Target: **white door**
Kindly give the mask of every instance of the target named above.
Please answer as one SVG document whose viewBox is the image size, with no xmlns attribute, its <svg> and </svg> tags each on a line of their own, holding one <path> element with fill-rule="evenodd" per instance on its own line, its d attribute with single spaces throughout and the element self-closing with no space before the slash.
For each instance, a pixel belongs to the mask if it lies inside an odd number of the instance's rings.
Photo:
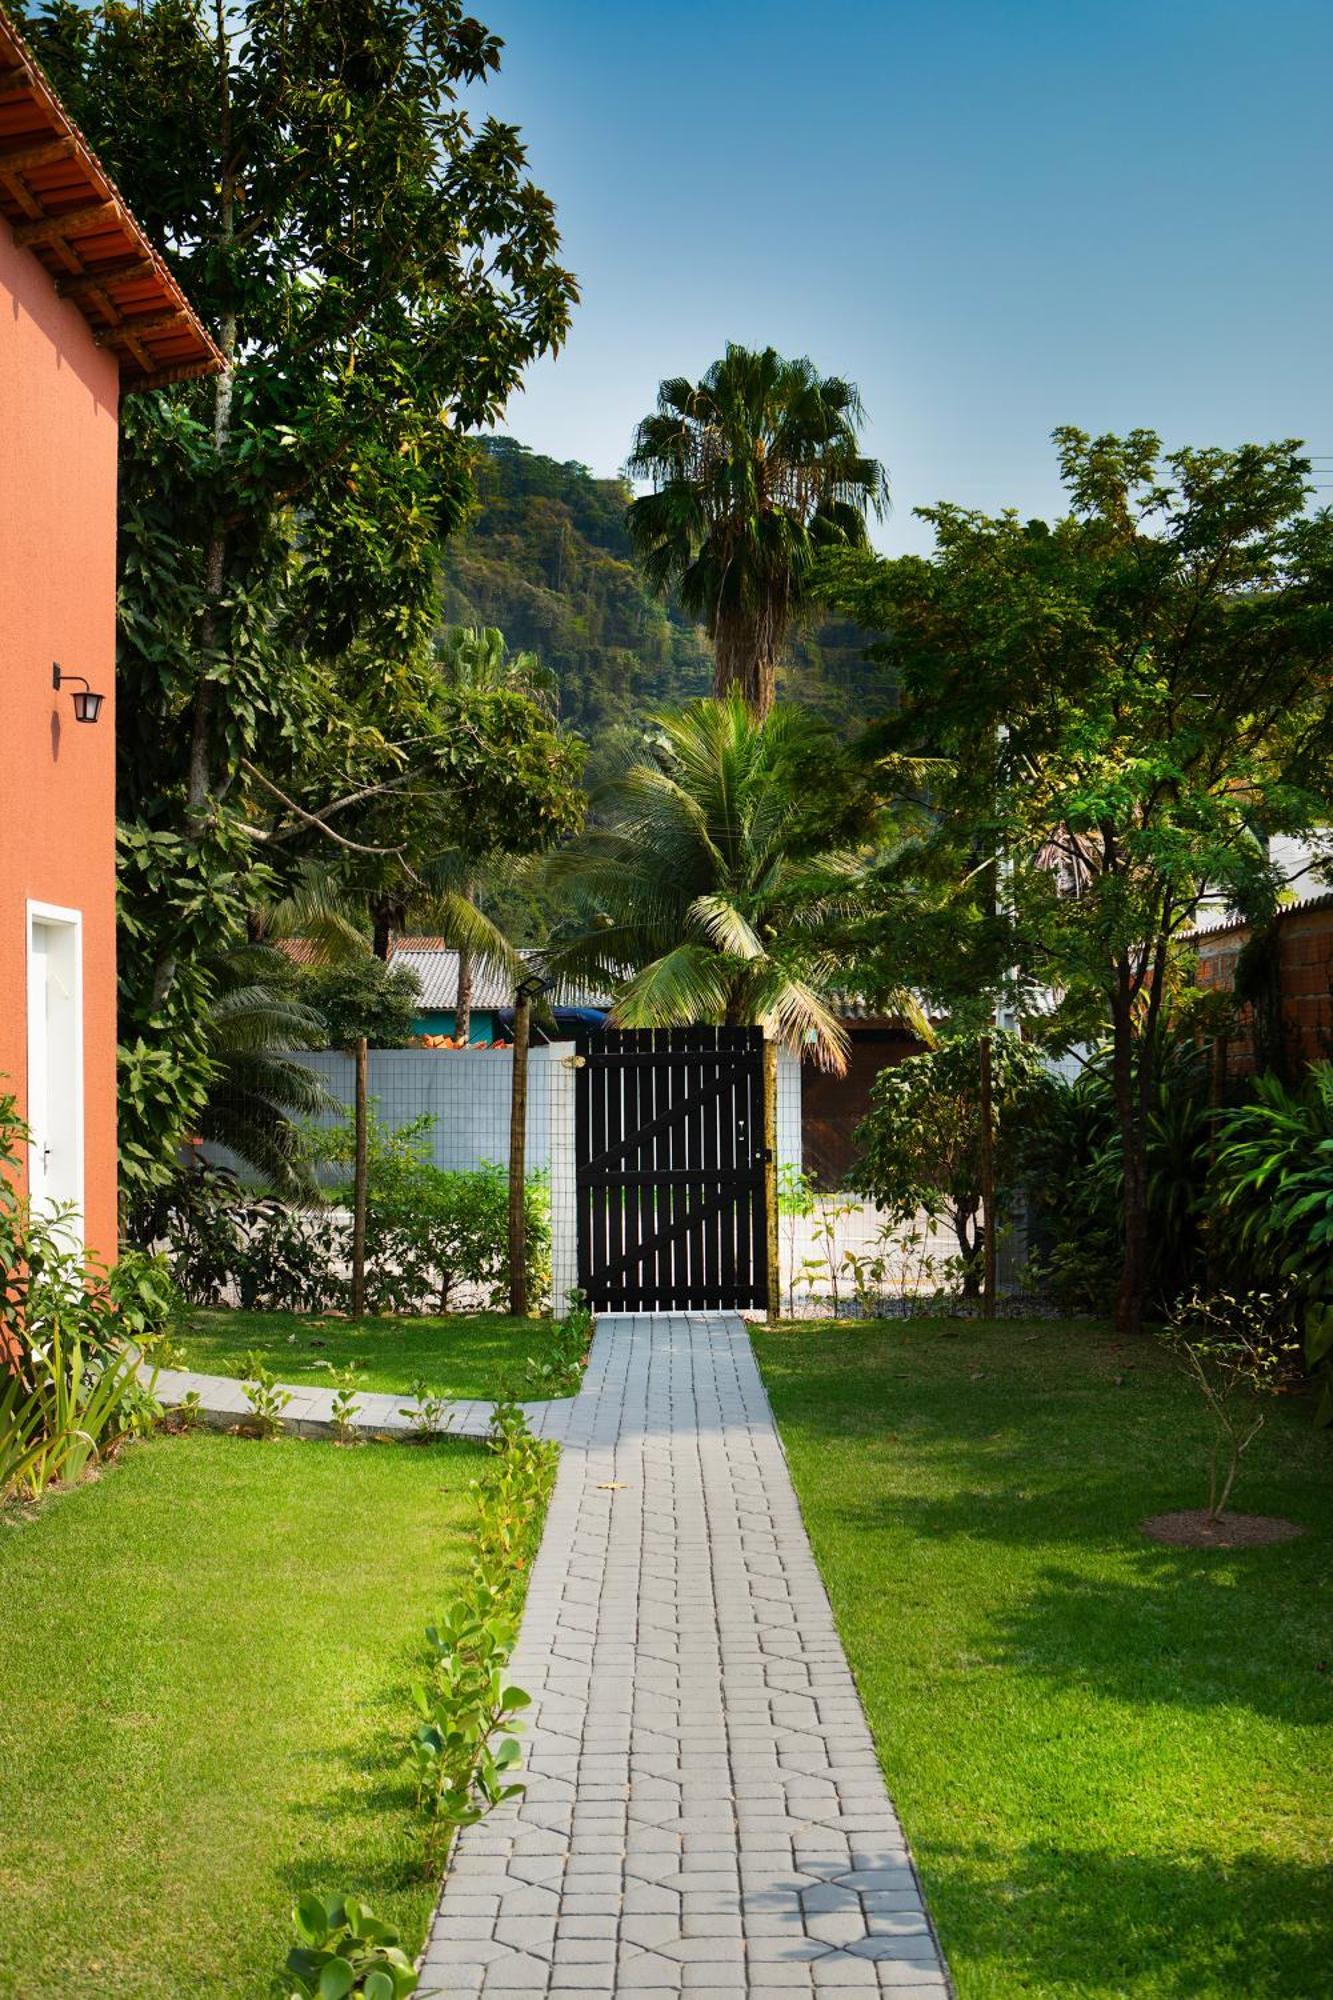
<svg viewBox="0 0 1333 2000">
<path fill-rule="evenodd" d="M 29 1188 L 34 1210 L 48 1215 L 62 1210 L 69 1215 L 68 1233 L 76 1242 L 83 1242 L 84 1159 L 83 1132 L 82 942 L 80 913 L 35 903 L 28 905 L 28 1064 Z"/>
</svg>

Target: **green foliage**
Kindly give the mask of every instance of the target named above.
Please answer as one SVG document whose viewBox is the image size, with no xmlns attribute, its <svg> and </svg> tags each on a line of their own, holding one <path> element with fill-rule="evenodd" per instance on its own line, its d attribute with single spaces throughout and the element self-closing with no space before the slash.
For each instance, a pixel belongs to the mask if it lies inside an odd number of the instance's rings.
<svg viewBox="0 0 1333 2000">
<path fill-rule="evenodd" d="M 10 1097 L 0 1095 L 0 1422 L 0 1503 L 15 1493 L 36 1499 L 56 1480 L 73 1483 L 123 1438 L 147 1430 L 159 1415 L 151 1380 L 140 1379 L 140 1359 L 151 1357 L 175 1307 L 175 1295 L 164 1260 L 130 1253 L 110 1270 L 86 1255 L 76 1239 L 72 1210 L 38 1216 L 15 1191 L 14 1180 L 26 1134 Z"/>
<path fill-rule="evenodd" d="M 393 1130 L 371 1116 L 368 1137 L 369 1167 L 366 1212 L 366 1276 L 368 1309 L 373 1312 L 447 1311 L 458 1288 L 482 1289 L 493 1306 L 508 1296 L 508 1169 L 492 1162 L 469 1170 L 445 1170 L 430 1161 L 431 1117 L 427 1116 Z M 525 1187 L 529 1297 L 538 1302 L 549 1288 L 551 1243 L 548 1188 L 544 1175 L 533 1175 Z M 311 1136 L 321 1158 L 334 1167 L 350 1165 L 356 1143 L 351 1122 Z"/>
<path fill-rule="evenodd" d="M 412 1404 L 400 1409 L 399 1414 L 412 1420 L 414 1436 L 421 1442 L 428 1442 L 439 1436 L 448 1427 L 450 1420 L 450 1399 L 434 1394 L 424 1377 L 418 1376 L 411 1385 Z"/>
<path fill-rule="evenodd" d="M 535 1399 L 570 1396 L 578 1392 L 590 1349 L 594 1322 L 583 1291 L 575 1289 L 568 1294 L 568 1306 L 564 1318 L 552 1323 L 537 1352 L 530 1356 L 526 1364 L 524 1385 L 527 1393 Z"/>
<path fill-rule="evenodd" d="M 1123 1169 L 1109 1053 L 1103 1048 L 1072 1082 L 1056 1078 L 1043 1098 L 1023 1148 L 1022 1173 L 1031 1198 L 1033 1235 L 1030 1273 L 1063 1310 L 1104 1312 L 1114 1294 L 1123 1257 Z M 1146 1122 L 1146 1180 L 1148 1207 L 1147 1300 L 1156 1311 L 1169 1311 L 1204 1279 L 1211 1129 L 1204 1053 L 1187 1041 L 1171 1041 L 1155 1079 Z"/>
<path fill-rule="evenodd" d="M 431 668 L 441 546 L 468 502 L 467 430 L 493 422 L 530 361 L 562 341 L 576 288 L 559 263 L 553 206 L 529 178 L 517 129 L 490 118 L 477 125 L 462 99 L 498 69 L 501 43 L 454 0 L 152 0 L 141 6 L 38 0 L 20 9 L 42 61 L 220 344 L 228 366 L 215 379 L 132 400 L 123 414 L 120 486 L 119 800 L 126 836 L 120 887 L 124 1159 L 131 1191 L 162 1184 L 208 1093 L 206 955 L 239 941 L 261 878 L 295 868 L 303 851 L 400 850 L 415 828 L 465 827 L 495 811 L 495 829 L 569 820 L 572 767 L 529 702 L 503 693 L 450 697 Z M 369 842 L 344 816 L 378 820 Z"/>
<path fill-rule="evenodd" d="M 335 1386 L 331 1410 L 331 1422 L 335 1437 L 342 1444 L 352 1443 L 355 1437 L 354 1424 L 361 1408 L 358 1398 L 360 1371 L 352 1366 L 334 1372 L 333 1379 Z"/>
<path fill-rule="evenodd" d="M 243 1387 L 251 1411 L 244 1427 L 265 1441 L 281 1436 L 285 1428 L 283 1412 L 293 1399 L 292 1393 L 279 1387 L 275 1373 L 269 1369 L 262 1351 L 254 1350 L 245 1359 L 243 1367 Z"/>
<path fill-rule="evenodd" d="M 321 1017 L 324 1030 L 320 1045 L 338 1049 L 351 1048 L 363 1036 L 373 1049 L 395 1049 L 407 1046 L 419 1006 L 420 988 L 416 974 L 407 966 L 390 964 L 368 953 L 335 965 L 303 968 L 294 977 L 302 1003 Z"/>
<path fill-rule="evenodd" d="M 349 2000 L 349 1996 L 362 1996 L 362 2000 L 399 2000 L 416 1992 L 419 1980 L 409 1957 L 402 1950 L 398 1930 L 376 1917 L 367 1904 L 354 1897 L 320 1898 L 309 1891 L 300 1898 L 291 1915 L 297 1941 L 288 1955 L 286 1970 L 290 1977 L 287 2000 Z"/>
<path fill-rule="evenodd" d="M 317 1205 L 299 1206 L 243 1190 L 229 1173 L 207 1168 L 178 1174 L 171 1186 L 132 1213 L 129 1226 L 140 1243 L 163 1243 L 183 1299 L 196 1306 L 217 1306 L 233 1301 L 244 1309 L 307 1311 L 344 1308 L 348 1286 L 342 1274 L 349 1248 L 349 1226 L 342 1217 Z"/>
<path fill-rule="evenodd" d="M 1162 1337 L 1202 1397 L 1214 1429 L 1209 1461 L 1207 1518 L 1215 1522 L 1226 1511 L 1244 1455 L 1263 1427 L 1267 1414 L 1260 1397 L 1273 1392 L 1299 1368 L 1300 1349 L 1291 1332 L 1292 1302 L 1288 1296 L 1258 1293 L 1196 1295 L 1176 1310 Z"/>
<path fill-rule="evenodd" d="M 554 964 L 616 992 L 615 1019 L 628 1027 L 710 1022 L 766 1026 L 774 1038 L 837 1069 L 844 1063 L 848 1037 L 829 998 L 848 974 L 837 948 L 838 930 L 860 906 L 867 858 L 888 830 L 874 784 L 828 726 L 806 711 L 783 705 L 761 719 L 735 694 L 657 718 L 651 754 L 604 791 L 598 823 L 577 847 L 555 858 L 550 874 L 568 890 L 577 913 L 557 937 Z M 921 1015 L 908 994 L 893 999 L 917 1022 Z"/>
<path fill-rule="evenodd" d="M 958 936 L 981 942 L 991 966 L 1017 967 L 1019 996 L 1038 986 L 1059 991 L 1069 1034 L 1113 1039 L 1124 1213 L 1119 1308 L 1123 1331 L 1139 1324 L 1148 1277 L 1147 1121 L 1172 990 L 1190 974 L 1186 937 L 1204 895 L 1219 893 L 1255 919 L 1271 913 L 1277 888 L 1266 837 L 1307 831 L 1327 817 L 1327 769 L 1333 742 L 1333 628 L 1327 614 L 1333 570 L 1333 515 L 1306 512 L 1310 467 L 1297 443 L 1164 452 L 1149 431 L 1096 439 L 1062 428 L 1055 437 L 1071 508 L 1054 524 L 942 505 L 924 511 L 938 542 L 933 558 L 839 558 L 825 579 L 838 606 L 884 634 L 880 651 L 901 677 L 902 712 L 885 733 L 885 747 L 906 760 L 927 760 L 941 870 L 955 879 Z"/>
<path fill-rule="evenodd" d="M 980 1034 L 958 1035 L 927 1051 L 882 1069 L 872 1087 L 871 1109 L 856 1135 L 860 1155 L 853 1184 L 897 1223 L 906 1223 L 922 1210 L 933 1222 L 946 1220 L 957 1238 L 966 1289 L 974 1293 L 982 1244 L 981 1195 Z M 991 1035 L 995 1183 L 998 1197 L 1013 1195 L 1019 1183 L 1024 1142 L 1053 1085 L 1040 1051 L 1013 1033 L 994 1031 Z"/>
<path fill-rule="evenodd" d="M 456 626 L 498 625 L 515 648 L 538 655 L 556 688 L 561 717 L 590 744 L 588 776 L 591 789 L 619 774 L 639 751 L 651 715 L 707 694 L 714 674 L 708 637 L 673 597 L 663 601 L 651 590 L 634 560 L 625 515 L 634 491 L 624 479 L 595 479 L 584 466 L 543 457 L 506 436 L 481 440 L 474 455 L 475 513 L 445 549 L 444 614 Z M 881 712 L 892 703 L 892 681 L 879 664 L 865 661 L 866 635 L 848 620 L 827 620 L 790 636 L 779 681 L 784 697 L 813 705 L 844 733 L 849 721 Z M 532 889 L 507 887 L 497 897 L 518 935 L 536 936 L 545 931 L 547 899 Z"/>
<path fill-rule="evenodd" d="M 205 1168 L 179 1175 L 172 1187 L 136 1212 L 133 1225 L 140 1242 L 165 1244 L 176 1281 L 187 1303 L 208 1308 L 233 1303 L 247 1311 L 344 1311 L 348 1308 L 351 1221 L 346 1209 L 313 1202 L 300 1206 L 242 1190 L 230 1174 Z M 508 1295 L 508 1182 L 506 1168 L 491 1162 L 470 1170 L 441 1170 L 429 1159 L 429 1116 L 393 1130 L 371 1116 L 366 1239 L 367 1302 L 370 1313 L 415 1314 L 447 1311 L 459 1293 L 481 1293 L 486 1303 L 501 1303 Z M 546 1176 L 532 1175 L 526 1189 L 529 1296 L 537 1302 L 549 1291 L 551 1230 Z M 346 1122 L 306 1133 L 309 1162 L 339 1176 L 351 1164 L 355 1142 L 353 1124 Z M 350 1189 L 335 1185 L 334 1199 L 350 1202 Z"/>
<path fill-rule="evenodd" d="M 1333 1064 L 1316 1063 L 1299 1091 L 1289 1090 L 1276 1075 L 1257 1077 L 1252 1101 L 1225 1114 L 1220 1122 L 1212 1188 L 1216 1219 L 1214 1226 L 1219 1257 L 1254 1284 L 1286 1287 L 1305 1326 L 1307 1358 L 1321 1378 L 1320 1422 L 1333 1422 L 1333 1340 L 1329 1333 L 1333 1309 Z"/>
<path fill-rule="evenodd" d="M 819 550 L 866 547 L 866 511 L 882 512 L 888 497 L 883 468 L 860 452 L 861 405 L 855 386 L 838 378 L 821 378 L 808 360 L 785 361 L 771 348 L 752 353 L 732 343 L 698 383 L 675 377 L 660 384 L 657 410 L 639 424 L 629 464 L 631 472 L 653 481 L 653 490 L 631 501 L 627 514 L 630 537 L 650 585 L 664 596 L 674 589 L 686 611 L 704 624 L 715 647 L 715 692 L 737 691 L 762 716 L 774 700 L 777 668 L 789 627 L 813 611 L 812 575 Z"/>
</svg>

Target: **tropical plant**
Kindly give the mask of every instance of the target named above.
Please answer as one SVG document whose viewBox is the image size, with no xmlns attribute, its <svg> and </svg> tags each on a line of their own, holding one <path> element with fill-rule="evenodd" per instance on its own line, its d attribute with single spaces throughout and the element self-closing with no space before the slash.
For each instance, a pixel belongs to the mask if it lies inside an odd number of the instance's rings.
<svg viewBox="0 0 1333 2000">
<path fill-rule="evenodd" d="M 957 1239 L 967 1297 L 979 1293 L 982 1244 L 981 1034 L 952 1036 L 934 1048 L 882 1069 L 872 1088 L 871 1110 L 855 1134 L 860 1154 L 853 1184 L 899 1225 L 923 1212 L 932 1222 L 945 1220 Z M 1014 1193 L 1020 1180 L 1023 1141 L 1052 1085 L 1041 1052 L 1014 1033 L 996 1031 L 987 1035 L 991 1045 L 995 1183 L 1000 1198 Z"/>
<path fill-rule="evenodd" d="M 798 708 L 781 707 L 760 718 L 734 693 L 655 718 L 652 753 L 599 795 L 597 823 L 581 842 L 554 858 L 551 872 L 573 897 L 577 914 L 556 936 L 551 962 L 615 990 L 613 1019 L 628 1027 L 707 1023 L 763 1027 L 780 1043 L 837 1070 L 845 1065 L 848 1038 L 832 1000 L 849 976 L 835 945 L 836 928 L 859 908 L 867 862 L 888 830 L 877 795 L 827 725 Z M 922 1032 L 930 1033 L 910 995 L 891 996 Z"/>
<path fill-rule="evenodd" d="M 1103 1312 L 1114 1295 L 1123 1263 L 1123 1167 L 1109 1051 L 1097 1050 L 1073 1081 L 1055 1077 L 1039 1103 L 1024 1140 L 1022 1170 L 1030 1201 L 1031 1275 L 1064 1309 Z M 1206 1225 L 1212 1132 L 1206 1052 L 1185 1038 L 1168 1040 L 1154 1085 L 1146 1127 L 1146 1182 L 1149 1218 L 1146 1299 L 1155 1311 L 1168 1313 L 1203 1283 L 1207 1258 Z"/>
<path fill-rule="evenodd" d="M 249 944 L 220 955 L 210 964 L 212 990 L 204 1023 L 212 1076 L 198 1125 L 201 1139 L 226 1149 L 251 1168 L 281 1196 L 297 1198 L 312 1195 L 314 1186 L 302 1142 L 302 1122 L 336 1107 L 319 1074 L 293 1056 L 296 1050 L 321 1046 L 327 1033 L 322 1015 L 291 991 L 290 963 L 272 945 Z"/>
<path fill-rule="evenodd" d="M 861 402 L 854 385 L 837 377 L 821 377 L 808 359 L 785 360 L 771 348 L 756 352 L 732 344 L 697 384 L 680 377 L 661 382 L 656 410 L 638 425 L 628 466 L 631 473 L 653 481 L 653 490 L 631 502 L 627 517 L 631 538 L 648 581 L 662 596 L 674 591 L 684 609 L 704 623 L 715 647 L 715 693 L 738 691 L 761 718 L 772 706 L 786 632 L 815 610 L 812 580 L 817 554 L 833 547 L 864 547 L 868 509 L 880 515 L 888 502 L 883 467 L 860 451 Z"/>
<path fill-rule="evenodd" d="M 1315 1064 L 1299 1091 L 1290 1090 L 1275 1073 L 1255 1078 L 1253 1100 L 1222 1116 L 1211 1185 L 1214 1208 L 1213 1230 L 1218 1256 L 1254 1284 L 1285 1287 L 1304 1323 L 1308 1361 L 1322 1377 L 1318 1421 L 1333 1422 L 1333 1159 L 1333 1064 Z"/>
<path fill-rule="evenodd" d="M 268 1368 L 264 1354 L 258 1350 L 250 1350 L 242 1359 L 243 1390 L 251 1410 L 245 1427 L 263 1440 L 271 1440 L 281 1435 L 285 1428 L 284 1411 L 293 1399 L 293 1393 L 280 1387 L 275 1374 Z"/>
</svg>

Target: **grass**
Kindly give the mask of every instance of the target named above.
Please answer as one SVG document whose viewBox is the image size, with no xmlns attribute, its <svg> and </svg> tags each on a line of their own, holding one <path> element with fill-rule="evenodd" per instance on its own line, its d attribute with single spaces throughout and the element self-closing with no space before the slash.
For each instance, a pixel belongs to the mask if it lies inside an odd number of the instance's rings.
<svg viewBox="0 0 1333 2000">
<path fill-rule="evenodd" d="M 412 1844 L 413 1793 L 397 1749 L 411 1728 L 410 1688 L 421 1631 L 463 1576 L 479 1448 L 455 1440 L 424 1448 L 376 1446 L 348 1452 L 329 1446 L 198 1435 L 139 1444 L 99 1479 L 50 1499 L 36 1513 L 0 1515 L 0 1901 L 0 1993 L 35 2000 L 95 1993 L 102 2000 L 269 1994 L 290 1942 L 289 1907 L 304 1888 L 361 1890 L 420 1947 L 437 1886 L 421 1877 Z"/>
<path fill-rule="evenodd" d="M 1199 1554 L 1148 1544 L 1137 1527 L 1144 1516 L 1204 1502 L 1206 1428 L 1192 1393 L 1149 1339 L 1129 1350 L 1087 1325 L 924 1322 L 760 1330 L 754 1337 L 818 1561 L 963 2000 L 1313 2000 L 1333 1989 L 1333 1582 L 1330 1578 L 1333 1440 L 1312 1431 L 1308 1406 L 1276 1404 L 1234 1497 L 1240 1511 L 1285 1514 L 1308 1531 L 1286 1546 Z"/>
<path fill-rule="evenodd" d="M 243 1356 L 259 1347 L 279 1380 L 296 1385 L 331 1386 L 331 1370 L 354 1364 L 362 1371 L 361 1388 L 407 1395 L 416 1377 L 423 1377 L 434 1394 L 461 1399 L 495 1399 L 514 1387 L 525 1400 L 539 1399 L 541 1393 L 525 1380 L 525 1361 L 541 1352 L 551 1323 L 487 1313 L 429 1318 L 366 1318 L 357 1320 L 290 1313 L 226 1310 L 190 1312 L 178 1331 L 177 1341 L 191 1369 L 239 1378 L 244 1372 Z"/>
</svg>

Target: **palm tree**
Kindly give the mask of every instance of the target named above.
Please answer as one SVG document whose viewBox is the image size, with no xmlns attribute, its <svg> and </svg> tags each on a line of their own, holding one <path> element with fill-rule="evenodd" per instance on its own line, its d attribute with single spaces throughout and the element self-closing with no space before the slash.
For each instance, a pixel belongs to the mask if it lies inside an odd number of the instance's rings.
<svg viewBox="0 0 1333 2000">
<path fill-rule="evenodd" d="M 651 480 L 655 489 L 630 503 L 627 518 L 632 541 L 650 584 L 662 595 L 674 590 L 685 610 L 703 622 L 715 646 L 715 693 L 738 689 L 761 718 L 773 705 L 777 667 L 788 629 L 812 611 L 812 571 L 821 549 L 865 546 L 867 509 L 881 516 L 888 502 L 883 466 L 859 451 L 862 405 L 855 386 L 837 377 L 822 378 L 808 359 L 784 360 L 771 347 L 758 353 L 730 344 L 697 385 L 681 377 L 660 384 L 657 410 L 639 424 L 629 462 L 630 473 Z"/>
<path fill-rule="evenodd" d="M 839 1073 L 845 1068 L 848 1040 L 832 998 L 849 983 L 846 959 L 836 943 L 840 933 L 867 913 L 867 869 L 889 831 L 881 802 L 831 728 L 805 709 L 782 706 L 761 718 L 734 692 L 655 719 L 650 755 L 602 793 L 598 826 L 551 863 L 551 874 L 569 891 L 578 914 L 555 935 L 552 966 L 613 988 L 615 1022 L 628 1027 L 710 1023 L 763 1026 L 773 1039 Z M 889 998 L 919 1030 L 929 1033 L 913 996 L 899 992 Z"/>
<path fill-rule="evenodd" d="M 280 1196 L 297 1199 L 314 1195 L 315 1186 L 295 1121 L 337 1108 L 320 1077 L 292 1053 L 324 1044 L 324 1021 L 284 989 L 291 969 L 283 956 L 271 945 L 248 944 L 217 955 L 208 965 L 214 987 L 204 1026 L 214 1076 L 199 1125 L 202 1139 L 228 1149 L 259 1172 Z"/>
</svg>

